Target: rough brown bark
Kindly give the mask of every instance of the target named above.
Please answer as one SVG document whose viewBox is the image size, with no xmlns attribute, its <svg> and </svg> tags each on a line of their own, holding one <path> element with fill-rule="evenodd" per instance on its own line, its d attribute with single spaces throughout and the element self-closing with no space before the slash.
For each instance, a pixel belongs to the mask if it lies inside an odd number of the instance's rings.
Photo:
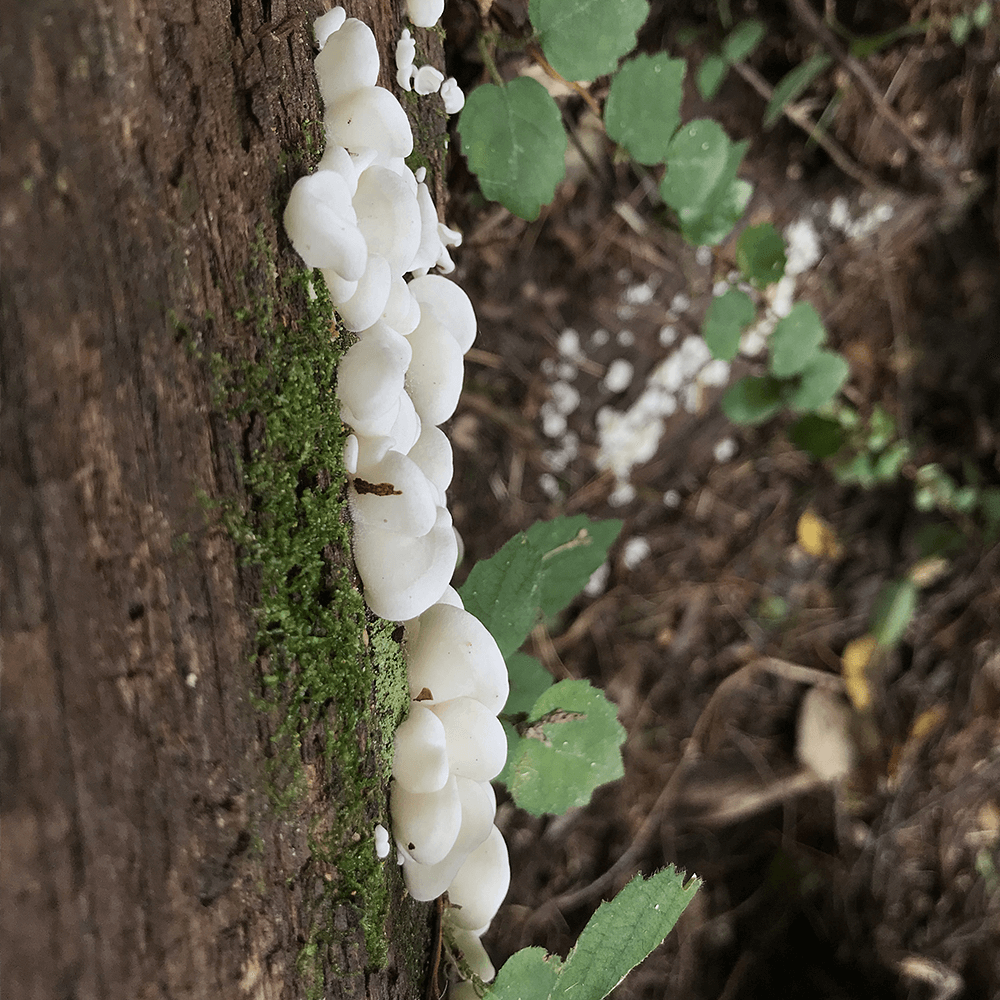
<svg viewBox="0 0 1000 1000">
<path fill-rule="evenodd" d="M 246 301 L 238 280 L 258 228 L 272 246 L 282 246 L 274 215 L 297 170 L 282 166 L 281 152 L 301 144 L 301 120 L 319 118 L 309 28 L 323 2 L 20 0 L 3 10 L 2 327 L 3 674 L 2 679 L 2 940 L 5 995 L 26 1000 L 158 997 L 300 997 L 306 992 L 294 961 L 306 939 L 317 873 L 309 869 L 305 832 L 268 814 L 260 778 L 270 732 L 249 701 L 258 679 L 250 654 L 252 582 L 242 577 L 231 541 L 208 522 L 197 498 L 238 492 L 232 428 L 212 409 L 210 374 L 191 353 L 189 338 L 223 349 L 243 335 L 232 316 Z M 396 951 L 384 973 L 367 968 L 363 937 L 350 907 L 336 915 L 344 937 L 322 960 L 321 996 L 414 996 Z M 393 4 L 348 3 L 348 11 L 374 23 L 383 54 L 400 27 Z"/>
</svg>

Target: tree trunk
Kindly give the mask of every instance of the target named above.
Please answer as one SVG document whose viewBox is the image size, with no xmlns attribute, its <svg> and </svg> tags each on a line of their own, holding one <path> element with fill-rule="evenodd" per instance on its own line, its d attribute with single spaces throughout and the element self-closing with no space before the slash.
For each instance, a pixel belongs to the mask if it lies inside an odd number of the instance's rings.
<svg viewBox="0 0 1000 1000">
<path fill-rule="evenodd" d="M 312 19 L 325 8 L 321 0 L 151 0 L 20 0 L 3 11 L 2 314 L 2 743 L 2 939 L 5 994 L 20 1000 L 221 997 L 412 997 L 418 994 L 428 908 L 402 905 L 387 969 L 372 968 L 354 907 L 339 906 L 312 968 L 303 958 L 325 875 L 310 864 L 306 827 L 269 813 L 262 775 L 272 730 L 251 699 L 262 683 L 253 653 L 254 578 L 199 499 L 240 495 L 238 456 L 245 434 L 213 409 L 212 376 L 198 356 L 201 346 L 237 355 L 254 350 L 234 316 L 246 297 L 241 282 L 257 234 L 279 251 L 278 264 L 294 262 L 276 220 L 298 167 L 282 153 L 302 148 L 303 120 L 321 118 L 313 72 Z M 372 22 L 384 57 L 400 28 L 395 3 L 348 3 L 348 12 Z M 390 875 L 396 900 L 405 903 L 394 866 Z"/>
</svg>

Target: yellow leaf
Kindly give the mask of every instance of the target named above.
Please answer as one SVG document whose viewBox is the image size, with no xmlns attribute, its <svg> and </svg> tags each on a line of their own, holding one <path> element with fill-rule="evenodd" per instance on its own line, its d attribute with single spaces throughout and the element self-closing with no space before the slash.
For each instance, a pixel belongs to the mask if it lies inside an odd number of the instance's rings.
<svg viewBox="0 0 1000 1000">
<path fill-rule="evenodd" d="M 848 643 L 842 654 L 842 672 L 846 691 L 852 703 L 857 710 L 862 711 L 870 707 L 872 700 L 871 690 L 867 674 L 867 668 L 878 646 L 876 639 L 870 635 L 865 635 Z"/>
<path fill-rule="evenodd" d="M 928 557 L 921 560 L 912 567 L 908 575 L 913 582 L 920 588 L 932 586 L 942 578 L 950 569 L 950 562 L 942 557 Z"/>
<path fill-rule="evenodd" d="M 843 553 L 843 549 L 833 529 L 830 525 L 811 510 L 807 509 L 801 516 L 797 525 L 797 541 L 801 548 L 808 554 L 816 558 L 839 559 Z"/>
<path fill-rule="evenodd" d="M 945 721 L 947 714 L 946 709 L 942 706 L 936 706 L 922 712 L 912 723 L 908 741 L 920 741 L 936 729 L 939 725 Z"/>
</svg>

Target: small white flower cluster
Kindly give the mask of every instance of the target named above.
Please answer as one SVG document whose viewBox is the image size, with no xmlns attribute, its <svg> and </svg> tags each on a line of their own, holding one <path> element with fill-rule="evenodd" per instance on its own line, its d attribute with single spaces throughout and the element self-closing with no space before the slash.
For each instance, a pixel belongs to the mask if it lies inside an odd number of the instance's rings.
<svg viewBox="0 0 1000 1000">
<path fill-rule="evenodd" d="M 507 848 L 494 821 L 496 803 L 490 782 L 506 764 L 506 736 L 497 716 L 509 694 L 506 666 L 496 642 L 449 585 L 460 546 L 444 496 L 454 472 L 451 444 L 439 427 L 456 409 L 463 381 L 463 357 L 476 335 L 476 318 L 469 298 L 455 283 L 428 269 L 453 270 L 447 250 L 461 239 L 441 224 L 421 170 L 414 174 L 404 163 L 414 144 L 407 115 L 390 92 L 376 86 L 380 60 L 370 27 L 335 8 L 314 23 L 321 49 L 315 66 L 325 109 L 327 148 L 315 172 L 294 185 L 283 219 L 291 242 L 308 266 L 320 269 L 344 326 L 359 337 L 340 362 L 337 383 L 342 419 L 353 428 L 343 456 L 350 481 L 348 499 L 355 526 L 354 554 L 368 606 L 381 617 L 405 622 L 405 653 L 412 701 L 409 715 L 396 733 L 390 805 L 392 826 L 408 890 L 419 901 L 449 892 L 448 933 L 475 973 L 489 980 L 495 973 L 479 940 L 506 895 L 510 876 Z M 375 836 L 378 856 L 388 853 L 386 833 Z"/>
</svg>

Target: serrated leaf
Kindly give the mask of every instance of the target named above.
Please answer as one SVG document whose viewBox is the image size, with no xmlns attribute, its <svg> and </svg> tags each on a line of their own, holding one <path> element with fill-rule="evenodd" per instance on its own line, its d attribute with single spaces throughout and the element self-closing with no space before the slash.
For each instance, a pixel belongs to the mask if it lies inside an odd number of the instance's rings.
<svg viewBox="0 0 1000 1000">
<path fill-rule="evenodd" d="M 530 725 L 521 728 L 524 735 L 508 752 L 508 762 L 504 774 L 509 789 L 517 805 L 536 815 L 547 813 L 562 814 L 568 809 L 588 803 L 594 789 L 624 775 L 620 747 L 625 738 L 625 731 L 618 721 L 615 706 L 585 680 L 565 680 L 552 685 L 538 699 L 529 713 Z"/>
<path fill-rule="evenodd" d="M 542 947 L 533 946 L 521 949 L 513 954 L 500 970 L 494 982 L 488 989 L 486 996 L 498 1000 L 546 1000 L 554 994 L 559 970 L 562 964 L 558 956 L 549 956 Z"/>
<path fill-rule="evenodd" d="M 684 884 L 684 875 L 670 866 L 646 879 L 640 874 L 627 883 L 613 900 L 602 903 L 588 923 L 558 973 L 555 995 L 569 1000 L 602 1000 L 641 962 L 665 939 L 698 889 L 700 882 L 696 877 Z"/>
<path fill-rule="evenodd" d="M 595 570 L 606 560 L 608 551 L 619 535 L 624 522 L 617 519 L 592 521 L 583 514 L 570 517 L 561 517 L 545 522 L 537 522 L 526 531 L 532 545 L 541 553 L 543 573 L 540 586 L 539 605 L 544 616 L 551 616 L 563 610 L 584 588 Z"/>
<path fill-rule="evenodd" d="M 837 453 L 846 439 L 846 432 L 836 420 L 810 413 L 802 417 L 789 431 L 789 438 L 797 447 L 810 454 L 813 458 L 821 460 Z"/>
<path fill-rule="evenodd" d="M 764 422 L 777 414 L 782 408 L 781 382 L 770 376 L 747 376 L 737 382 L 726 392 L 721 401 L 722 410 L 730 420 L 738 424 L 755 425 Z"/>
<path fill-rule="evenodd" d="M 704 100 L 710 100 L 716 95 L 727 73 L 729 68 L 725 60 L 719 55 L 709 54 L 702 61 L 697 71 L 696 80 L 698 90 Z"/>
<path fill-rule="evenodd" d="M 684 60 L 671 58 L 664 53 L 653 56 L 640 55 L 625 62 L 612 79 L 604 112 L 605 126 L 609 137 L 627 150 L 637 162 L 648 165 L 660 163 L 666 158 L 668 146 L 680 122 L 680 107 L 683 94 Z"/>
<path fill-rule="evenodd" d="M 619 61 L 635 47 L 638 30 L 646 20 L 649 10 L 646 0 L 551 0 L 529 0 L 529 15 L 546 58 L 557 72 L 569 80 L 591 80 L 614 71 Z"/>
<path fill-rule="evenodd" d="M 459 118 L 458 127 L 462 147 L 470 169 L 477 177 L 485 197 L 499 202 L 521 218 L 531 221 L 537 218 L 542 204 L 549 203 L 565 173 L 565 155 L 567 140 L 558 106 L 542 85 L 527 77 L 518 77 L 503 87 L 485 84 L 470 92 Z"/>
<path fill-rule="evenodd" d="M 730 183 L 721 197 L 707 206 L 693 219 L 685 218 L 681 224 L 681 233 L 688 243 L 695 246 L 707 245 L 712 246 L 719 244 L 727 238 L 743 214 L 752 194 L 753 189 L 751 183 L 736 177 Z"/>
<path fill-rule="evenodd" d="M 766 31 L 765 25 L 757 19 L 747 19 L 738 24 L 722 43 L 722 56 L 729 62 L 736 62 L 744 60 L 757 47 L 764 36 Z"/>
<path fill-rule="evenodd" d="M 770 129 L 781 116 L 784 107 L 799 96 L 831 63 L 831 58 L 824 53 L 818 53 L 794 68 L 779 81 L 765 110 L 763 118 L 763 128 Z"/>
<path fill-rule="evenodd" d="M 878 644 L 883 647 L 890 647 L 896 644 L 902 637 L 913 618 L 917 602 L 917 586 L 911 579 L 894 580 L 883 587 L 876 601 L 872 617 L 871 632 Z"/>
<path fill-rule="evenodd" d="M 542 693 L 553 685 L 553 677 L 538 659 L 525 653 L 515 652 L 506 659 L 510 685 L 509 696 L 503 710 L 504 715 L 516 715 L 520 713 L 529 713 Z"/>
<path fill-rule="evenodd" d="M 764 223 L 744 229 L 737 240 L 736 257 L 738 266 L 745 276 L 759 287 L 764 287 L 778 280 L 783 276 L 786 264 L 785 244 L 783 239 L 771 223 Z"/>
<path fill-rule="evenodd" d="M 737 353 L 742 332 L 754 320 L 755 310 L 752 300 L 746 293 L 738 289 L 731 288 L 720 296 L 713 298 L 707 311 L 702 331 L 706 343 L 715 358 L 731 361 Z"/>
<path fill-rule="evenodd" d="M 529 541 L 523 532 L 510 539 L 492 558 L 480 561 L 474 566 L 460 592 L 465 608 L 482 622 L 492 634 L 505 658 L 519 648 L 537 620 L 542 572 L 542 554 Z"/>
<path fill-rule="evenodd" d="M 670 142 L 667 152 L 667 170 L 660 184 L 660 192 L 665 203 L 681 215 L 686 211 L 694 218 L 716 190 L 730 162 L 731 143 L 720 125 L 711 119 L 697 119 L 683 126 Z"/>
<path fill-rule="evenodd" d="M 788 405 L 793 411 L 800 412 L 815 411 L 833 399 L 848 377 L 849 365 L 841 355 L 829 351 L 821 350 L 816 354 L 802 373 L 799 385 L 793 390 L 788 399 Z"/>
<path fill-rule="evenodd" d="M 826 332 L 821 319 L 813 306 L 806 302 L 797 302 L 786 316 L 779 321 L 769 339 L 770 357 L 769 368 L 772 374 L 779 378 L 788 378 L 803 372 L 816 358 L 819 346 L 826 339 Z"/>
</svg>

